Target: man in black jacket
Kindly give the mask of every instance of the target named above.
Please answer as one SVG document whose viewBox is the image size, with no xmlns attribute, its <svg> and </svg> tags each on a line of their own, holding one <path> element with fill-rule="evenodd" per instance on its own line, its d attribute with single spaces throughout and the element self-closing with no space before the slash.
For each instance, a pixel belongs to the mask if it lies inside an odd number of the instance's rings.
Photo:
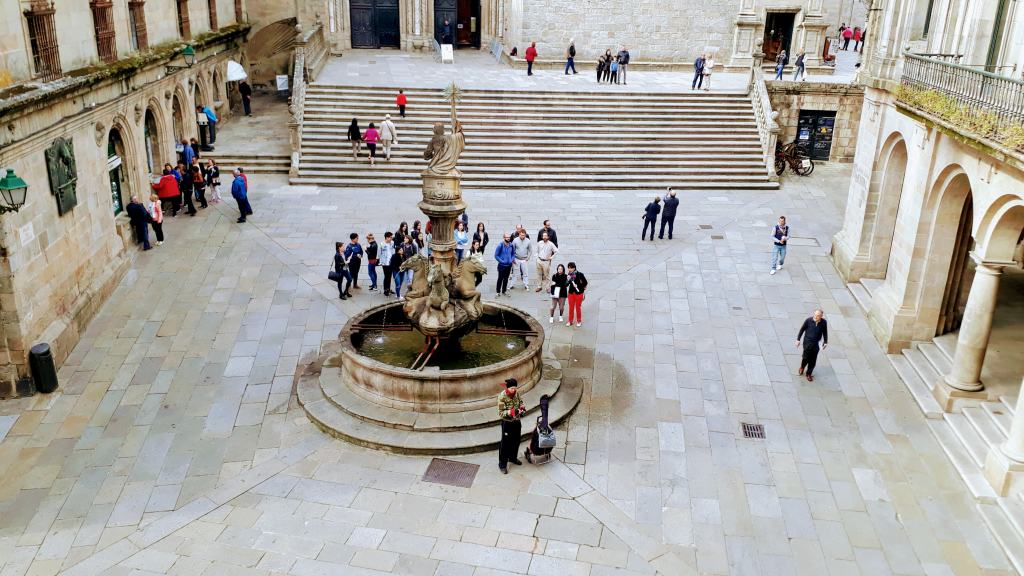
<svg viewBox="0 0 1024 576">
<path fill-rule="evenodd" d="M 819 342 L 823 340 L 820 349 L 826 348 L 828 344 L 827 322 L 823 317 L 822 309 L 816 309 L 812 316 L 805 320 L 798 334 L 796 342 L 797 347 L 803 346 L 803 352 L 800 367 L 798 371 L 799 376 L 804 374 L 809 382 L 814 380 L 812 375 L 819 350 Z"/>
<path fill-rule="evenodd" d="M 676 192 L 669 186 L 668 193 L 664 200 L 664 207 L 661 216 L 661 224 L 659 234 L 659 239 L 664 239 L 664 235 L 666 224 L 668 225 L 668 236 L 671 241 L 673 236 L 674 222 L 679 201 L 676 197 Z"/>
<path fill-rule="evenodd" d="M 542 228 L 538 231 L 537 236 L 538 240 L 542 239 L 544 233 L 547 233 L 550 241 L 554 244 L 557 249 L 558 245 L 557 234 L 554 229 L 550 227 L 550 220 L 544 220 Z"/>
<path fill-rule="evenodd" d="M 621 51 L 617 54 L 618 62 L 618 72 L 623 84 L 627 84 L 626 79 L 626 70 L 629 64 L 630 56 L 626 46 L 622 46 Z"/>
<path fill-rule="evenodd" d="M 571 68 L 574 75 L 578 73 L 577 72 L 574 65 L 574 60 L 576 53 L 575 45 L 574 44 L 574 40 L 570 40 L 569 46 L 566 51 L 566 58 L 565 75 L 569 75 L 569 71 Z"/>
<path fill-rule="evenodd" d="M 654 240 L 655 229 L 658 215 L 661 211 L 660 198 L 656 196 L 653 201 L 648 204 L 645 208 L 645 212 L 643 216 L 644 220 L 644 225 L 641 237 L 642 241 L 647 234 L 648 227 L 650 227 L 650 241 Z"/>
<path fill-rule="evenodd" d="M 152 247 L 148 238 L 148 227 L 152 219 L 144 205 L 141 204 L 137 196 L 132 196 L 129 203 L 126 207 L 126 211 L 130 219 L 130 223 L 135 230 L 138 242 L 143 244 L 143 250 L 150 250 Z"/>
</svg>

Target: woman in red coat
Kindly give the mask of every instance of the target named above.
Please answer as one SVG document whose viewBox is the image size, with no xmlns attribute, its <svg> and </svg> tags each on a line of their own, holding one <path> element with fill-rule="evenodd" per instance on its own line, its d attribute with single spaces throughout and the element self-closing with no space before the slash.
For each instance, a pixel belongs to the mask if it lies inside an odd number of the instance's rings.
<svg viewBox="0 0 1024 576">
<path fill-rule="evenodd" d="M 531 46 L 526 49 L 525 54 L 525 58 L 527 62 L 528 66 L 528 75 L 532 75 L 532 69 L 533 63 L 537 56 L 536 42 L 531 42 Z"/>
<path fill-rule="evenodd" d="M 179 192 L 177 180 L 169 168 L 164 167 L 162 175 L 157 183 L 152 184 L 152 188 L 157 194 L 161 202 L 170 202 L 172 209 L 172 216 L 176 216 L 181 204 L 181 196 Z"/>
</svg>

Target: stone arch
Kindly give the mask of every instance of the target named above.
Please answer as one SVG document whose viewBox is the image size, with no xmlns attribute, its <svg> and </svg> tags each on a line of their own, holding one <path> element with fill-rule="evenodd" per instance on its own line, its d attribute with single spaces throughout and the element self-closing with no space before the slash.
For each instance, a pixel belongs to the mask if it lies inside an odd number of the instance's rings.
<svg viewBox="0 0 1024 576">
<path fill-rule="evenodd" d="M 172 134 L 175 144 L 180 143 L 181 139 L 191 137 L 192 131 L 188 128 L 195 122 L 189 120 L 194 118 L 194 114 L 190 111 L 194 109 L 182 86 L 179 83 L 175 88 L 172 97 L 171 120 Z"/>
<path fill-rule="evenodd" d="M 153 173 L 160 173 L 163 164 L 168 160 L 166 144 L 171 137 L 165 134 L 167 130 L 162 108 L 157 98 L 151 98 L 147 103 L 143 119 L 143 127 L 142 140 L 144 149 L 146 153 L 147 168 Z"/>
<path fill-rule="evenodd" d="M 116 215 L 122 211 L 132 194 L 136 193 L 137 183 L 133 181 L 136 174 L 134 167 L 135 151 L 133 134 L 130 122 L 119 114 L 114 119 L 106 137 L 105 147 L 107 170 L 110 183 L 110 193 L 112 213 Z"/>
<path fill-rule="evenodd" d="M 866 276 L 872 278 L 885 278 L 888 272 L 898 213 L 904 186 L 908 160 L 908 152 L 905 139 L 901 132 L 895 131 L 889 136 L 879 156 L 881 161 L 876 163 L 868 196 L 866 210 L 874 210 L 874 214 L 869 217 L 865 215 L 865 226 L 870 226 L 869 262 Z"/>
<path fill-rule="evenodd" d="M 193 81 L 193 91 L 192 89 L 193 101 L 192 110 L 197 106 L 212 106 L 212 100 L 206 79 L 206 71 L 199 71 Z"/>
<path fill-rule="evenodd" d="M 984 261 L 999 262 L 1012 262 L 1024 228 L 1024 199 L 1017 195 L 1007 194 L 998 198 L 992 203 L 980 222 L 976 236 L 977 240 L 977 251 Z"/>
<path fill-rule="evenodd" d="M 222 102 L 226 101 L 225 83 L 224 82 L 220 64 L 214 68 L 212 75 L 212 95 L 213 100 Z"/>
<path fill-rule="evenodd" d="M 962 287 L 970 285 L 969 278 L 964 277 L 971 242 L 972 222 L 971 212 L 973 208 L 972 185 L 967 172 L 959 164 L 950 164 L 944 168 L 934 180 L 923 204 L 907 278 L 907 287 L 902 306 L 917 311 L 912 337 L 915 340 L 928 340 L 935 336 L 940 323 L 949 324 L 940 320 L 955 307 Z"/>
</svg>

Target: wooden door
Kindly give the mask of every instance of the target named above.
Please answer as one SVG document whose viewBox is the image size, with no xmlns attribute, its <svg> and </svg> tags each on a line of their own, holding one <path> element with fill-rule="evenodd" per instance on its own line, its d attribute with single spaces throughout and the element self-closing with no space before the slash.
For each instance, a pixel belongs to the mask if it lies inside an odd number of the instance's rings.
<svg viewBox="0 0 1024 576">
<path fill-rule="evenodd" d="M 392 47 L 396 48 L 400 47 L 400 30 L 399 7 L 399 0 L 374 0 L 375 18 L 375 24 L 378 47 Z"/>
<path fill-rule="evenodd" d="M 352 46 L 355 48 L 375 48 L 379 47 L 375 26 L 374 0 L 350 0 L 350 16 L 352 40 Z"/>
</svg>

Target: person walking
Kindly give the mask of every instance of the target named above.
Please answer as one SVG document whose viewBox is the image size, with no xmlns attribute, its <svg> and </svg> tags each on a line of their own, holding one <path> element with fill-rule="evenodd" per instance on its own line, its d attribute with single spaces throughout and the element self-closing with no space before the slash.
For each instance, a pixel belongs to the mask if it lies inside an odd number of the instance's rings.
<svg viewBox="0 0 1024 576">
<path fill-rule="evenodd" d="M 358 155 L 362 138 L 362 133 L 359 127 L 357 118 L 353 118 L 347 132 L 347 139 L 350 141 L 353 155 L 353 159 L 358 159 Z"/>
<path fill-rule="evenodd" d="M 186 211 L 190 216 L 194 216 L 197 212 L 193 202 L 194 192 L 194 188 L 192 174 L 189 168 L 183 164 L 179 164 L 178 169 L 180 176 L 178 183 L 178 187 L 181 201 L 186 206 Z"/>
<path fill-rule="evenodd" d="M 801 50 L 798 54 L 795 64 L 795 70 L 793 78 L 794 82 L 799 79 L 802 81 L 806 81 L 805 51 Z"/>
<path fill-rule="evenodd" d="M 485 226 L 483 222 L 479 222 L 473 235 L 473 241 L 479 242 L 481 253 L 485 250 L 489 241 L 489 236 L 486 230 Z"/>
<path fill-rule="evenodd" d="M 705 58 L 705 63 L 702 69 L 703 78 L 704 82 L 704 90 L 709 92 L 711 85 L 711 78 L 714 66 L 715 65 L 713 56 L 709 56 Z"/>
<path fill-rule="evenodd" d="M 348 268 L 352 278 L 352 284 L 354 288 L 361 289 L 358 283 L 358 279 L 362 258 L 364 254 L 363 248 L 359 242 L 357 233 L 350 233 L 350 243 L 345 247 L 345 257 L 348 262 Z"/>
<path fill-rule="evenodd" d="M 568 277 L 564 265 L 560 264 L 556 267 L 556 272 L 551 278 L 551 283 L 549 288 L 551 300 L 549 315 L 549 324 L 554 322 L 554 314 L 557 304 L 558 312 L 558 322 L 563 322 L 563 317 L 565 305 L 567 297 L 568 283 Z"/>
<path fill-rule="evenodd" d="M 130 202 L 126 207 L 126 211 L 130 219 L 130 223 L 136 234 L 137 242 L 143 245 L 143 250 L 149 251 L 152 247 L 149 241 L 148 231 L 149 225 L 152 220 L 147 211 L 145 206 L 141 204 L 138 197 L 134 195 L 130 197 Z"/>
<path fill-rule="evenodd" d="M 455 251 L 456 257 L 456 264 L 460 263 L 464 256 L 465 252 L 469 245 L 470 237 L 467 229 L 464 223 L 461 220 L 456 223 L 456 228 L 454 232 L 454 237 L 456 245 Z"/>
<path fill-rule="evenodd" d="M 828 345 L 828 337 L 827 322 L 823 317 L 822 309 L 816 309 L 811 316 L 804 321 L 798 333 L 796 347 L 804 346 L 798 375 L 805 375 L 808 382 L 814 381 L 812 373 L 815 367 L 819 351 L 825 349 Z M 819 347 L 820 341 L 824 342 Z"/>
<path fill-rule="evenodd" d="M 540 239 L 537 245 L 537 260 L 536 264 L 538 279 L 538 284 L 535 291 L 539 292 L 547 288 L 550 282 L 551 262 L 558 251 L 557 247 L 550 239 L 549 235 L 542 230 L 538 235 Z"/>
<path fill-rule="evenodd" d="M 378 256 L 378 252 L 379 248 L 372 233 L 368 233 L 366 237 L 367 241 L 365 251 L 368 267 L 368 275 L 371 283 L 369 290 L 374 291 L 378 289 L 378 284 L 377 267 L 379 263 Z"/>
<path fill-rule="evenodd" d="M 862 31 L 859 27 L 855 27 L 853 33 L 854 47 L 854 51 L 859 52 L 862 44 Z"/>
<path fill-rule="evenodd" d="M 702 54 L 694 61 L 694 75 L 690 90 L 700 89 L 703 83 L 703 71 L 706 60 L 706 54 Z"/>
<path fill-rule="evenodd" d="M 532 70 L 534 62 L 536 58 L 538 53 L 536 47 L 536 42 L 531 42 L 531 46 L 526 49 L 525 54 L 525 59 L 527 63 L 528 67 L 528 76 L 532 76 L 533 74 Z"/>
<path fill-rule="evenodd" d="M 195 159 L 196 164 L 191 167 L 191 174 L 194 198 L 200 202 L 200 206 L 203 210 L 208 207 L 208 204 L 205 195 L 206 180 L 200 165 L 198 163 L 198 159 Z"/>
<path fill-rule="evenodd" d="M 784 72 L 784 68 L 788 58 L 785 48 L 779 52 L 776 58 L 776 65 L 775 72 L 776 70 L 775 80 L 781 80 Z"/>
<path fill-rule="evenodd" d="M 239 83 L 238 89 L 242 100 L 244 115 L 248 117 L 252 116 L 251 107 L 252 87 L 244 80 Z"/>
<path fill-rule="evenodd" d="M 244 177 L 240 170 L 236 169 L 232 172 L 234 177 L 231 190 L 232 196 L 236 201 L 241 216 L 235 221 L 238 223 L 246 223 L 246 216 L 252 214 L 252 209 L 247 197 L 248 191 Z M 194 206 L 192 209 L 194 215 Z"/>
<path fill-rule="evenodd" d="M 150 217 L 150 222 L 156 236 L 156 245 L 162 245 L 164 238 L 162 227 L 163 217 L 163 213 L 161 204 L 161 200 L 157 193 L 152 193 L 149 202 L 146 207 Z"/>
<path fill-rule="evenodd" d="M 656 196 L 653 201 L 646 205 L 643 217 L 644 221 L 644 225 L 641 237 L 642 240 L 646 238 L 648 227 L 650 227 L 650 241 L 654 241 L 654 234 L 658 216 L 661 211 L 660 198 Z"/>
<path fill-rule="evenodd" d="M 502 241 L 496 247 L 494 254 L 497 265 L 498 274 L 496 286 L 496 296 L 502 295 L 507 296 L 508 284 L 515 258 L 515 249 L 512 245 L 510 235 L 505 234 Z"/>
<path fill-rule="evenodd" d="M 528 263 L 534 253 L 534 245 L 524 229 L 520 228 L 517 237 L 512 240 L 512 245 L 515 251 L 515 264 L 523 285 L 523 290 L 529 291 L 529 284 Z"/>
<path fill-rule="evenodd" d="M 664 199 L 664 206 L 661 215 L 661 224 L 659 234 L 659 239 L 663 239 L 665 231 L 666 225 L 668 226 L 668 238 L 671 240 L 673 236 L 674 221 L 679 203 L 679 201 L 676 197 L 676 193 L 670 186 L 668 192 Z"/>
<path fill-rule="evenodd" d="M 157 194 L 163 203 L 169 204 L 172 210 L 172 216 L 175 216 L 180 208 L 181 196 L 178 189 L 178 183 L 169 165 L 165 165 L 162 174 L 157 182 L 152 184 L 152 188 Z"/>
<path fill-rule="evenodd" d="M 390 114 L 386 114 L 385 118 L 381 125 L 380 132 L 380 142 L 385 155 L 386 161 L 390 161 L 391 149 L 392 145 L 397 145 L 397 130 L 395 125 L 391 118 Z"/>
<path fill-rule="evenodd" d="M 626 71 L 628 67 L 630 59 L 630 55 L 625 45 L 623 45 L 620 50 L 617 57 L 618 61 L 619 77 L 624 85 L 627 84 Z"/>
<path fill-rule="evenodd" d="M 393 239 L 393 235 L 390 231 L 386 231 L 384 237 L 384 241 L 380 246 L 378 254 L 379 261 L 383 268 L 384 281 L 383 282 L 383 292 L 384 296 L 390 296 L 392 292 L 391 288 L 394 271 L 391 266 L 391 260 L 396 251 Z"/>
<path fill-rule="evenodd" d="M 396 97 L 396 104 L 399 110 L 399 114 L 404 119 L 406 115 L 407 97 L 404 93 L 404 89 L 399 89 L 398 95 Z"/>
<path fill-rule="evenodd" d="M 525 405 L 517 389 L 518 383 L 513 377 L 505 380 L 503 384 L 505 388 L 498 396 L 498 411 L 501 421 L 501 436 L 499 446 L 499 470 L 504 474 L 508 473 L 507 464 L 511 463 L 517 465 L 523 464 L 518 458 L 518 448 L 521 442 L 521 418 L 526 412 Z"/>
<path fill-rule="evenodd" d="M 582 326 L 582 313 L 581 309 L 582 303 L 585 298 L 585 292 L 587 288 L 587 280 L 583 273 L 578 270 L 574 262 L 569 262 L 568 267 L 567 280 L 567 284 L 569 311 L 567 326 L 571 326 L 575 318 L 576 326 Z"/>
<path fill-rule="evenodd" d="M 569 71 L 571 68 L 574 75 L 578 73 L 577 72 L 574 65 L 574 59 L 576 55 L 576 49 L 574 43 L 574 39 L 571 39 L 568 47 L 566 51 L 566 58 L 565 75 L 569 75 Z"/>
<path fill-rule="evenodd" d="M 380 138 L 380 135 L 373 122 L 371 122 L 368 127 L 363 137 L 369 152 L 369 161 L 371 166 L 375 166 L 375 156 L 377 144 Z"/>
<path fill-rule="evenodd" d="M 782 269 L 786 255 L 789 235 L 789 228 L 786 222 L 786 216 L 780 216 L 773 230 L 773 239 L 774 243 L 772 261 L 770 271 L 770 275 L 774 275 L 776 271 Z"/>
<path fill-rule="evenodd" d="M 558 242 L 557 235 L 556 231 L 550 225 L 550 220 L 545 219 L 542 224 L 542 228 L 538 231 L 537 236 L 538 239 L 541 238 L 544 233 L 547 233 L 550 240 L 557 248 Z"/>
<path fill-rule="evenodd" d="M 220 170 L 215 160 L 211 158 L 207 158 L 206 169 L 207 188 L 211 195 L 210 202 L 217 205 L 222 199 L 220 192 Z"/>
<path fill-rule="evenodd" d="M 346 254 L 347 248 L 343 242 L 336 242 L 336 252 L 334 256 L 334 267 L 335 271 L 338 276 L 337 280 L 339 292 L 339 298 L 345 300 L 351 297 L 350 289 L 352 282 L 352 277 L 349 271 L 349 261 Z"/>
<path fill-rule="evenodd" d="M 401 264 L 405 259 L 403 245 L 396 247 L 390 261 L 390 266 L 393 276 L 395 287 L 395 295 L 400 301 L 402 298 L 401 293 L 401 289 L 403 282 L 404 274 L 401 270 Z"/>
<path fill-rule="evenodd" d="M 853 29 L 848 27 L 842 31 L 843 45 L 842 50 L 846 51 L 849 49 L 849 45 L 853 37 Z"/>
</svg>

